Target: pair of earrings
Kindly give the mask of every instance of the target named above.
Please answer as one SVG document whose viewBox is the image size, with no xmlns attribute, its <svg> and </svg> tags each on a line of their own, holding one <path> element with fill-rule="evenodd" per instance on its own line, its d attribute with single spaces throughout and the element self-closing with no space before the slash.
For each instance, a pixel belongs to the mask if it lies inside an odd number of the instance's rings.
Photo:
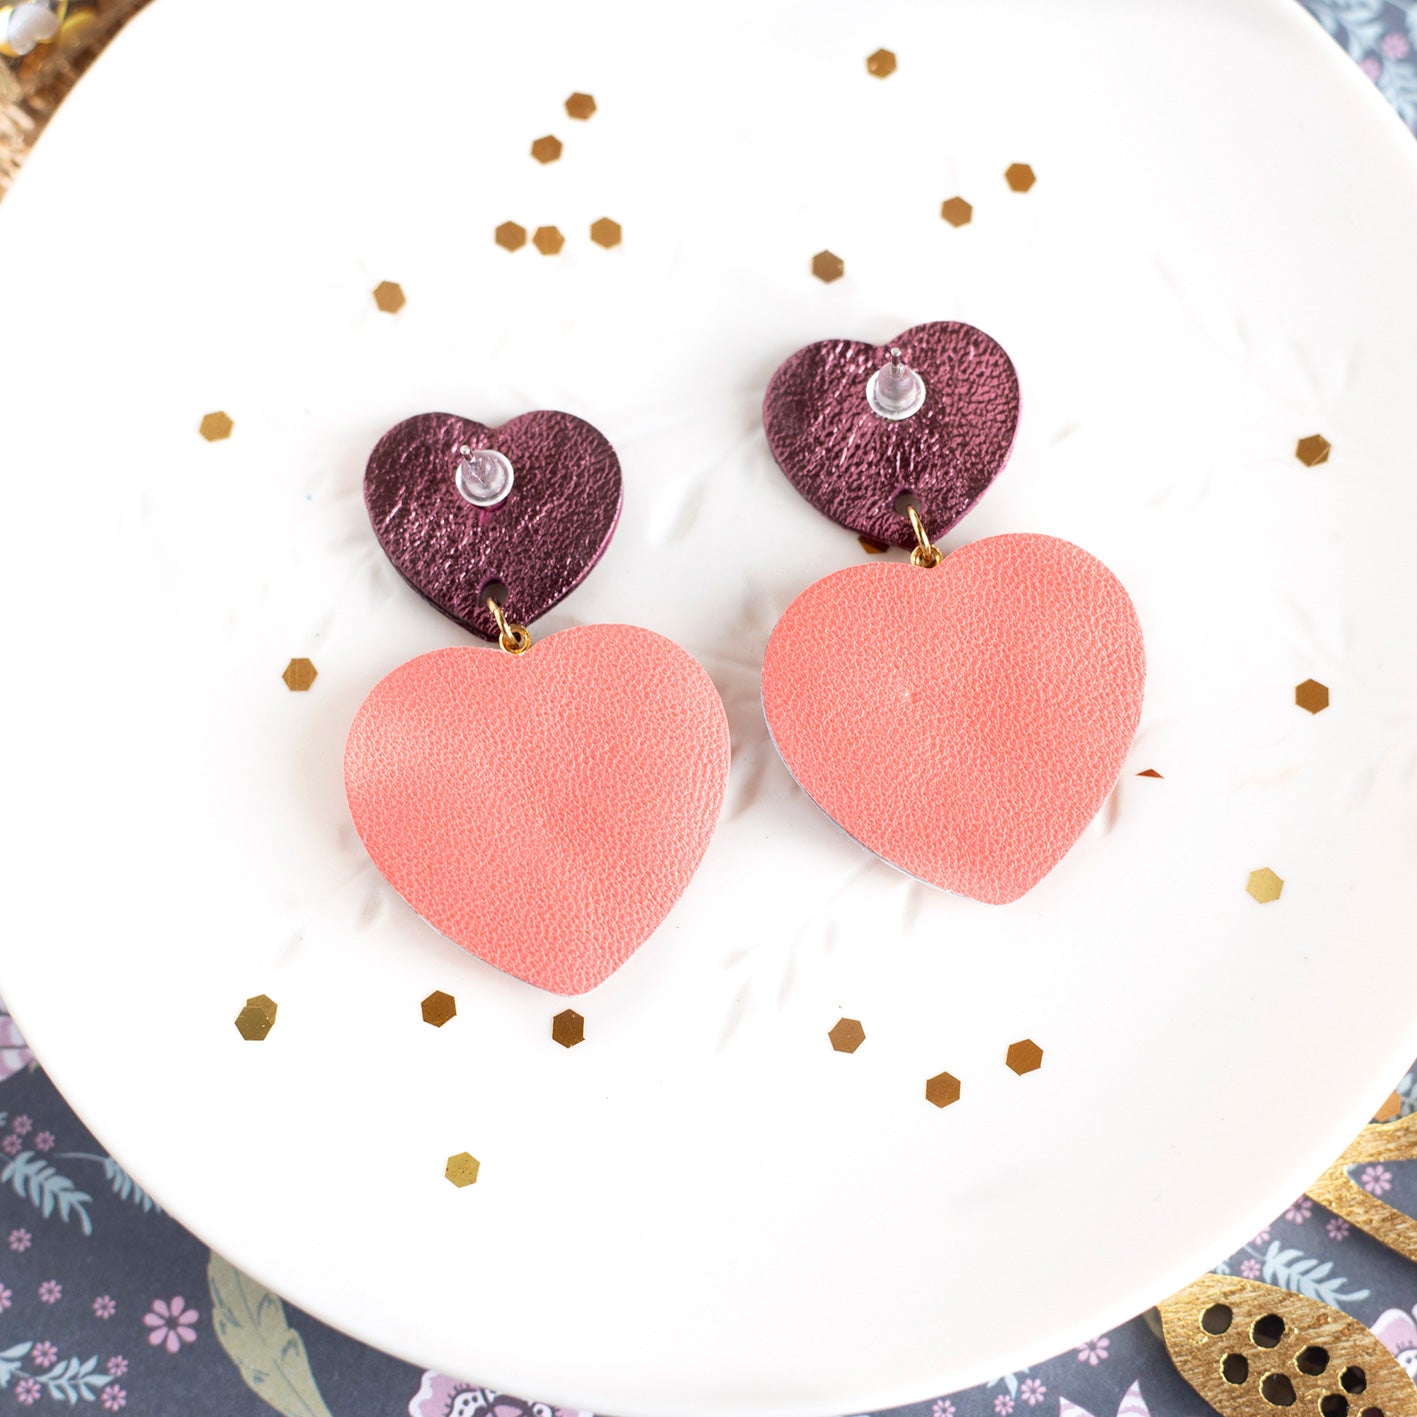
<svg viewBox="0 0 1417 1417">
<path fill-rule="evenodd" d="M 720 812 L 730 765 L 725 710 L 707 673 L 678 645 L 646 629 L 620 625 L 575 626 L 534 645 L 526 626 L 572 592 L 604 552 L 619 516 L 623 483 L 614 449 L 592 425 L 562 412 L 535 412 L 494 429 L 448 414 L 423 414 L 396 425 L 376 444 L 365 473 L 365 501 L 380 544 L 402 576 L 435 607 L 503 652 L 448 648 L 409 661 L 378 683 L 358 711 L 345 748 L 346 793 L 357 830 L 375 865 L 419 915 L 464 949 L 537 986 L 568 995 L 593 989 L 631 956 L 669 913 L 702 859 Z M 769 638 L 763 669 L 763 709 L 778 752 L 806 794 L 867 848 L 927 883 L 992 904 L 1018 899 L 1060 861 L 1114 786 L 1139 720 L 1145 671 L 1140 628 L 1127 593 L 1106 567 L 1074 545 L 1045 535 L 995 535 L 944 557 L 932 543 L 972 507 L 1007 460 L 1018 420 L 1018 380 L 1006 352 L 981 330 L 954 322 L 915 326 L 888 347 L 832 340 L 798 350 L 773 376 L 763 405 L 767 439 L 783 471 L 818 509 L 858 535 L 912 549 L 910 562 L 855 565 L 816 582 L 791 603 Z"/>
</svg>

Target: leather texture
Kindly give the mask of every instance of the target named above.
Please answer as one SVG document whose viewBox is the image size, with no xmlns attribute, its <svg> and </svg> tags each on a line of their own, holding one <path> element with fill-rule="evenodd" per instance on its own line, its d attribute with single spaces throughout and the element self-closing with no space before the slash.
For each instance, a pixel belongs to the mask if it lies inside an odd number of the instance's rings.
<svg viewBox="0 0 1417 1417">
<path fill-rule="evenodd" d="M 1146 660 L 1138 617 L 1123 586 L 1103 564 L 1073 544 L 1041 534 L 990 537 L 957 550 L 932 570 L 890 562 L 849 567 L 815 583 L 792 602 L 769 638 L 763 672 L 763 706 L 771 734 L 786 765 L 809 796 L 860 843 L 928 884 L 991 904 L 1019 899 L 1057 864 L 1098 811 L 1117 780 L 1137 728 L 1143 700 Z"/>
<path fill-rule="evenodd" d="M 598 985 L 628 959 L 661 923 L 696 871 L 718 820 L 729 772 L 729 734 L 722 702 L 708 674 L 682 647 L 651 631 L 624 625 L 595 625 L 561 630 L 519 656 L 475 647 L 452 647 L 415 658 L 386 676 L 365 699 L 350 729 L 345 752 L 345 787 L 354 824 L 375 865 L 412 908 L 457 945 L 533 985 L 560 994 L 580 994 Z"/>
<path fill-rule="evenodd" d="M 495 641 L 499 632 L 485 605 L 486 587 L 498 580 L 507 587 L 504 608 L 511 621 L 529 625 L 571 592 L 602 556 L 619 519 L 622 500 L 621 468 L 612 446 L 593 425 L 562 411 L 536 411 L 494 428 L 448 413 L 424 413 L 399 423 L 382 436 L 368 460 L 364 482 L 365 503 L 380 546 L 406 581 L 438 610 L 483 639 Z M 455 484 L 459 447 L 497 450 L 512 462 L 515 480 L 509 496 L 495 508 L 477 508 L 462 497 Z"/>
<path fill-rule="evenodd" d="M 763 417 L 767 439 L 780 468 L 807 500 L 838 524 L 880 543 L 908 548 L 916 544 L 907 516 L 894 505 L 903 492 L 913 493 L 929 536 L 938 540 L 977 502 L 1009 458 L 1019 418 L 1019 383 L 1013 364 L 1001 346 L 981 330 L 960 322 L 934 322 L 911 327 L 891 341 L 927 386 L 924 405 L 911 417 L 895 422 L 875 414 L 866 399 L 866 382 L 887 361 L 887 348 L 850 340 L 823 341 L 798 350 L 775 371 L 765 395 Z"/>
</svg>

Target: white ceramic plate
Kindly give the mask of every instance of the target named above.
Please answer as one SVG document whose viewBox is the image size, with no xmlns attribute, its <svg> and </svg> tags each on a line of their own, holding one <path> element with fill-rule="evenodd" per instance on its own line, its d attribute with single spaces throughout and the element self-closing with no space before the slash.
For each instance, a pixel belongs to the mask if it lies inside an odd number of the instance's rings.
<svg viewBox="0 0 1417 1417">
<path fill-rule="evenodd" d="M 30 272 L 5 312 L 6 831 L 0 987 L 57 1083 L 105 1142 L 201 1237 L 306 1309 L 403 1356 L 514 1391 L 639 1417 L 842 1413 L 915 1399 L 1023 1365 L 1105 1329 L 1195 1276 L 1293 1198 L 1362 1124 L 1417 1048 L 1413 998 L 1371 984 L 1410 960 L 1417 688 L 1410 399 L 1417 382 L 1417 150 L 1367 82 L 1298 7 L 1283 0 L 1037 3 L 487 5 L 351 3 L 282 7 L 278 34 L 219 3 L 167 2 L 140 16 L 66 105 L 0 214 L 0 257 Z M 627 478 L 624 521 L 603 565 L 541 628 L 628 619 L 677 638 L 705 662 L 728 701 L 736 751 L 727 811 L 701 872 L 658 936 L 582 1006 L 588 1041 L 567 1052 L 548 1036 L 559 1002 L 462 955 L 413 917 L 369 865 L 345 814 L 340 753 L 356 705 L 390 667 L 463 636 L 407 590 L 377 549 L 359 492 L 365 455 L 384 428 L 414 411 L 449 408 L 494 423 L 536 406 L 591 418 L 619 448 Z M 799 793 L 771 750 L 758 707 L 757 669 L 770 625 L 797 591 L 863 552 L 795 495 L 769 459 L 758 420 L 765 379 L 801 343 L 833 335 L 880 339 L 927 318 L 965 318 L 991 331 L 1016 358 L 1025 408 L 1012 464 L 949 544 L 1001 531 L 1044 530 L 1087 546 L 1131 588 L 1148 638 L 1150 678 L 1142 732 L 1115 798 L 1058 870 L 1019 905 L 995 909 L 933 893 L 871 859 Z M 506 219 L 565 232 L 561 256 L 499 250 L 491 231 Z M 259 1047 L 231 1026 L 246 996 L 275 997 L 280 1022 Z M 1042 1071 L 1019 1079 L 1002 1057 L 1023 1036 L 1047 1050 Z M 838 1056 L 825 1033 L 841 1014 L 864 1021 L 866 1045 Z M 417 1005 L 435 987 L 457 996 L 458 1018 L 435 1031 Z M 957 1106 L 928 1106 L 923 1080 L 946 1069 L 964 1082 Z M 448 1185 L 444 1158 L 467 1148 L 483 1162 L 475 1188 Z M 1258 906 L 1244 885 L 1264 865 L 1286 880 L 1281 901 Z M 1333 691 L 1318 717 L 1295 708 L 1293 686 L 1312 675 Z M 279 676 L 292 655 L 317 663 L 314 689 L 290 694 Z M 1295 439 L 1317 431 L 1334 445 L 1326 466 L 1300 465 Z M 823 247 L 845 258 L 846 279 L 824 286 L 807 269 Z M 217 408 L 236 420 L 228 442 L 206 444 L 195 425 Z M 621 248 L 592 246 L 587 224 L 606 214 L 624 224 Z M 378 281 L 400 281 L 409 303 L 390 317 L 369 296 Z M 559 164 L 534 164 L 528 144 L 549 131 L 566 142 Z M 974 203 L 973 223 L 954 230 L 937 213 L 957 193 Z M 576 88 L 600 104 L 586 125 L 560 109 Z M 862 61 L 882 44 L 900 57 L 883 82 Z M 1001 177 L 1018 160 L 1039 176 L 1025 195 Z"/>
</svg>

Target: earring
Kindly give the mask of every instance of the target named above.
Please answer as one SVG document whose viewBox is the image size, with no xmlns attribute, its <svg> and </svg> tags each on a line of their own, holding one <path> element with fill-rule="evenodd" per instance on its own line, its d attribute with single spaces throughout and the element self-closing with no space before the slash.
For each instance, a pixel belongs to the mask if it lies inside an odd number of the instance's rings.
<svg viewBox="0 0 1417 1417">
<path fill-rule="evenodd" d="M 449 414 L 422 414 L 390 428 L 372 451 L 363 484 L 375 536 L 397 570 L 431 605 L 496 648 L 452 647 L 419 656 L 392 671 L 365 698 L 348 733 L 344 764 L 347 798 L 357 832 L 377 868 L 416 912 L 457 945 L 529 983 L 562 994 L 584 993 L 616 971 L 656 929 L 686 887 L 707 848 L 725 795 L 730 739 L 723 705 L 706 671 L 678 645 L 647 629 L 610 623 L 572 627 L 533 643 L 527 626 L 573 590 L 602 556 L 618 520 L 622 494 L 619 462 L 609 442 L 591 424 L 562 412 L 534 412 L 495 429 Z"/>
<path fill-rule="evenodd" d="M 919 325 L 900 335 L 887 350 L 854 341 L 824 341 L 795 352 L 772 376 L 763 405 L 766 438 L 783 472 L 813 505 L 846 528 L 878 543 L 911 549 L 910 561 L 851 566 L 813 584 L 790 604 L 769 637 L 763 668 L 763 705 L 772 740 L 797 783 L 848 834 L 898 868 L 934 886 L 990 904 L 1016 900 L 1041 880 L 1069 850 L 1116 783 L 1137 727 L 1146 674 L 1138 617 L 1124 587 L 1102 563 L 1070 542 L 1037 533 L 991 536 L 944 556 L 933 543 L 975 505 L 1008 460 L 1019 416 L 1018 377 L 1003 347 L 978 328 L 951 322 Z"/>
</svg>

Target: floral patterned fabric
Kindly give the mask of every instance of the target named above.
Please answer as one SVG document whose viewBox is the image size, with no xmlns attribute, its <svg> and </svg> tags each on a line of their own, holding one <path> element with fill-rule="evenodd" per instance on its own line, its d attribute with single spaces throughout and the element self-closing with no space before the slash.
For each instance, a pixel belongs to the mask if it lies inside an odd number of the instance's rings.
<svg viewBox="0 0 1417 1417">
<path fill-rule="evenodd" d="M 263 1291 L 173 1222 L 96 1143 L 40 1070 L 10 1017 L 0 1010 L 0 1410 L 57 1411 L 83 1403 L 103 1413 L 265 1417 L 273 1410 L 315 1417 L 588 1417 L 490 1390 L 450 1375 L 421 1371 L 341 1335 Z M 1026 1371 L 1001 1375 L 985 1386 L 897 1409 L 898 1417 L 1197 1417 L 1207 1407 L 1177 1373 L 1152 1327 L 1141 1317 Z M 1417 1377 L 1417 1267 L 1303 1197 L 1216 1269 L 1299 1291 L 1353 1314 Z M 1302 0 L 1409 124 L 1417 132 L 1417 0 Z M 1417 1216 L 1416 1162 L 1354 1168 L 1354 1179 L 1374 1196 Z M 1404 1114 L 1417 1111 L 1416 1067 L 1398 1086 Z"/>
</svg>

